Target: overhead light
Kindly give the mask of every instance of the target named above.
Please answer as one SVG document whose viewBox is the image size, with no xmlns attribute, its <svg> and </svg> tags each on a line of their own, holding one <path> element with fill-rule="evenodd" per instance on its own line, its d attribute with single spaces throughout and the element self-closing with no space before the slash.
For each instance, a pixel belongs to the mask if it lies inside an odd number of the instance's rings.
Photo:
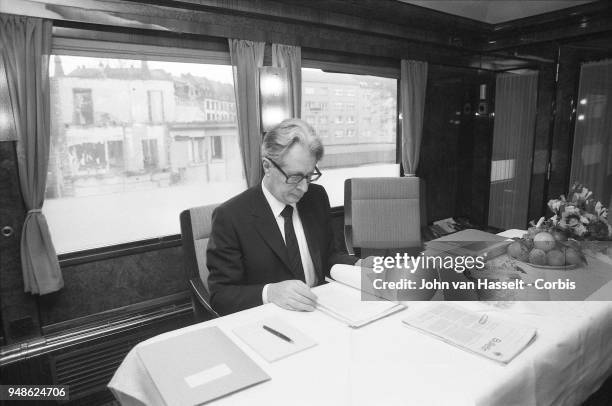
<svg viewBox="0 0 612 406">
<path fill-rule="evenodd" d="M 587 100 L 588 99 L 584 98 L 580 100 L 580 104 L 582 105 L 586 105 L 587 104 Z"/>
</svg>

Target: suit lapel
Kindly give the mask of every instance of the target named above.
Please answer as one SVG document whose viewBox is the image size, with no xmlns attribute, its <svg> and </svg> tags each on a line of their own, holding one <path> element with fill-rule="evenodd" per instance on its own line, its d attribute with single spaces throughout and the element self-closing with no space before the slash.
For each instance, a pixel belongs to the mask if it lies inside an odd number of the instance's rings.
<svg viewBox="0 0 612 406">
<path fill-rule="evenodd" d="M 306 201 L 305 203 L 304 198 L 297 203 L 299 215 L 301 220 L 309 251 L 315 270 L 319 284 L 323 281 L 324 277 L 321 260 L 322 262 L 320 251 L 320 244 L 317 244 L 316 223 L 311 209 L 310 211 Z"/>
<path fill-rule="evenodd" d="M 287 249 L 283 239 L 276 220 L 269 205 L 266 200 L 260 185 L 255 190 L 255 196 L 252 202 L 252 213 L 255 228 L 263 240 L 281 260 L 286 267 L 291 270 L 288 257 Z"/>
</svg>

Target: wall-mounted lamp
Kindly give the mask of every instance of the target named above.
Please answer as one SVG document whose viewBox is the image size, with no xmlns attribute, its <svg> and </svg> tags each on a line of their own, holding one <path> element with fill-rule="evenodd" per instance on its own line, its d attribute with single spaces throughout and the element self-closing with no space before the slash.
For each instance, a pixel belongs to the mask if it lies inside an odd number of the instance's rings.
<svg viewBox="0 0 612 406">
<path fill-rule="evenodd" d="M 477 109 L 476 115 L 487 115 L 488 113 L 487 91 L 487 85 L 482 83 L 479 87 L 479 101 Z"/>
<path fill-rule="evenodd" d="M 479 99 L 482 100 L 486 100 L 487 98 L 487 85 L 485 84 L 481 84 L 479 88 Z"/>
<path fill-rule="evenodd" d="M 259 70 L 260 94 L 261 126 L 264 133 L 268 131 L 283 120 L 291 117 L 290 96 L 290 91 L 288 73 L 285 68 L 267 67 L 261 67 Z"/>
</svg>

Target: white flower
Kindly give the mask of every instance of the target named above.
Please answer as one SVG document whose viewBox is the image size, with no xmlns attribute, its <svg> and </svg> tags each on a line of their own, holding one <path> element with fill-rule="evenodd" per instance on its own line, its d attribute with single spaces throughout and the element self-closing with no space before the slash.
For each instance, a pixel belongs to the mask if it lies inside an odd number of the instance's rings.
<svg viewBox="0 0 612 406">
<path fill-rule="evenodd" d="M 573 232 L 577 235 L 579 236 L 583 236 L 587 231 L 586 227 L 582 224 L 578 223 L 578 224 L 572 227 Z"/>
<path fill-rule="evenodd" d="M 554 212 L 557 213 L 559 210 L 562 203 L 562 201 L 558 199 L 551 199 L 548 203 L 549 208 Z"/>
<path fill-rule="evenodd" d="M 580 209 L 575 206 L 571 205 L 569 205 L 565 207 L 564 211 L 564 215 L 575 215 L 580 216 Z"/>
<path fill-rule="evenodd" d="M 607 218 L 608 210 L 607 208 L 603 206 L 603 205 L 599 200 L 595 206 L 595 213 L 596 213 L 598 217 L 605 218 Z"/>
</svg>

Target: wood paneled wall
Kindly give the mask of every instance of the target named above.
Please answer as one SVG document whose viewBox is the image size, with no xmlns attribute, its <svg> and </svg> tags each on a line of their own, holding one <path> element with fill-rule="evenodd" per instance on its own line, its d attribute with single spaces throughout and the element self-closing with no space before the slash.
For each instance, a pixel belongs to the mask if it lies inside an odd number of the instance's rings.
<svg viewBox="0 0 612 406">
<path fill-rule="evenodd" d="M 493 120 L 490 115 L 476 115 L 480 101 L 479 89 L 481 84 L 487 84 L 487 96 L 486 101 L 489 113 L 494 109 L 493 95 L 495 81 L 493 72 L 429 65 L 422 144 L 419 167 L 416 174 L 426 181 L 426 202 L 428 223 L 448 217 L 466 217 L 475 225 L 486 226 L 488 208 L 490 163 L 493 129 L 492 124 Z"/>
</svg>

